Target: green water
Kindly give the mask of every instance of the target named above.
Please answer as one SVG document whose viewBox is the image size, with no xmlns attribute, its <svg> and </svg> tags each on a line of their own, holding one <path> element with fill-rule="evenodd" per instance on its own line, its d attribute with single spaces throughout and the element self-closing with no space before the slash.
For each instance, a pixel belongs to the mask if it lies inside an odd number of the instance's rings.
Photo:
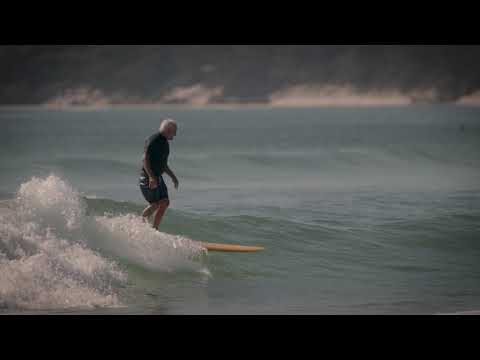
<svg viewBox="0 0 480 360">
<path fill-rule="evenodd" d="M 287 314 L 440 313 L 480 309 L 480 245 L 478 241 L 480 230 L 480 109 L 448 106 L 363 109 L 238 109 L 184 110 L 169 108 L 154 110 L 123 109 L 85 112 L 32 110 L 0 111 L 0 197 L 13 200 L 22 184 L 29 184 L 34 176 L 44 179 L 53 174 L 79 192 L 87 210 L 84 217 L 90 221 L 107 213 L 119 224 L 127 214 L 139 216 L 145 204 L 137 185 L 144 140 L 157 129 L 162 118 L 173 117 L 179 122 L 178 136 L 171 145 L 170 166 L 180 179 L 180 191 L 175 191 L 167 178 L 172 204 L 162 226 L 161 232 L 201 241 L 265 246 L 267 251 L 256 254 L 228 254 L 212 253 L 193 260 L 194 265 L 185 268 L 181 260 L 174 259 L 168 270 L 149 265 L 142 258 L 155 253 L 155 237 L 137 247 L 134 257 L 128 247 L 137 244 L 132 240 L 115 251 L 107 251 L 100 235 L 82 228 L 74 233 L 66 230 L 54 235 L 73 243 L 81 238 L 102 257 L 115 263 L 127 278 L 118 284 L 114 281 L 110 292 L 116 296 L 121 307 L 112 310 L 108 304 L 98 311 L 132 313 L 201 314 Z M 43 310 L 34 296 L 21 302 L 17 293 L 5 290 L 9 311 L 16 307 Z M 4 250 L 7 255 L 3 262 L 8 271 L 16 271 L 18 256 Z M 3 242 L 15 243 L 8 220 L 3 219 Z M 42 185 L 47 195 L 58 190 L 59 181 Z M 67 311 L 56 298 L 52 311 Z M 102 274 L 90 286 L 94 289 L 105 281 Z M 51 217 L 42 213 L 42 227 L 53 221 Z M 167 257 L 158 255 L 159 262 L 168 262 Z M 8 286 L 0 280 L 0 291 Z"/>
</svg>

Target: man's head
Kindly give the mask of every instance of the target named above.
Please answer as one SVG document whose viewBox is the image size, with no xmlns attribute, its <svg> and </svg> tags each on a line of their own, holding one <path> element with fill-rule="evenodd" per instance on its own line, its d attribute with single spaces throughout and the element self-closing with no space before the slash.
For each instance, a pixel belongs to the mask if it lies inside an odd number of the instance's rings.
<svg viewBox="0 0 480 360">
<path fill-rule="evenodd" d="M 177 124 L 174 120 L 170 119 L 167 119 L 163 120 L 159 129 L 161 134 L 168 140 L 173 140 L 177 133 L 177 128 L 178 128 Z"/>
</svg>

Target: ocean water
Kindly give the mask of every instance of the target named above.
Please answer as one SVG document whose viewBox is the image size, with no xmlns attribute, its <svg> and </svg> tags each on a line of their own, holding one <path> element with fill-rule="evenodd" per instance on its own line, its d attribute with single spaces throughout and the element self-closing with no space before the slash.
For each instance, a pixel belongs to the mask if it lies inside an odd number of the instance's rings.
<svg viewBox="0 0 480 360">
<path fill-rule="evenodd" d="M 430 314 L 469 313 L 480 310 L 480 108 L 445 106 L 416 106 L 392 108 L 271 109 L 267 108 L 229 109 L 130 108 L 82 111 L 31 109 L 2 109 L 0 115 L 0 314 L 372 314 Z M 144 140 L 157 130 L 161 119 L 173 116 L 179 123 L 178 137 L 171 143 L 170 166 L 181 180 L 178 192 L 167 177 L 172 204 L 158 233 L 142 222 L 139 216 L 146 205 L 137 186 Z M 195 241 L 264 246 L 266 251 L 253 254 L 207 253 Z"/>
</svg>

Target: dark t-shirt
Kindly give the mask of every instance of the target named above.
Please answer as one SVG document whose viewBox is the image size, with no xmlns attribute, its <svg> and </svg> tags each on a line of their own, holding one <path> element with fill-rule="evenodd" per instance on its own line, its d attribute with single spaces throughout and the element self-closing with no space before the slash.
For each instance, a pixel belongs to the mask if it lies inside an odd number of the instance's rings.
<svg viewBox="0 0 480 360">
<path fill-rule="evenodd" d="M 168 163 L 168 159 L 170 150 L 168 141 L 162 134 L 158 133 L 148 138 L 145 143 L 145 151 L 148 155 L 150 160 L 150 165 L 152 170 L 156 176 L 161 176 L 165 170 Z M 146 175 L 145 169 L 142 169 L 142 174 Z"/>
</svg>

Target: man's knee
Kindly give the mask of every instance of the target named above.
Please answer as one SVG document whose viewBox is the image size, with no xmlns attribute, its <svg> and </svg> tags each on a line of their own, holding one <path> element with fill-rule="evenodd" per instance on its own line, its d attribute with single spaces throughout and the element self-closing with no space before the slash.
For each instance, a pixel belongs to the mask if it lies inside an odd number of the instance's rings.
<svg viewBox="0 0 480 360">
<path fill-rule="evenodd" d="M 170 200 L 166 199 L 164 200 L 162 200 L 157 203 L 156 204 L 157 209 L 160 208 L 165 208 L 165 209 L 169 207 L 170 205 Z"/>
</svg>

